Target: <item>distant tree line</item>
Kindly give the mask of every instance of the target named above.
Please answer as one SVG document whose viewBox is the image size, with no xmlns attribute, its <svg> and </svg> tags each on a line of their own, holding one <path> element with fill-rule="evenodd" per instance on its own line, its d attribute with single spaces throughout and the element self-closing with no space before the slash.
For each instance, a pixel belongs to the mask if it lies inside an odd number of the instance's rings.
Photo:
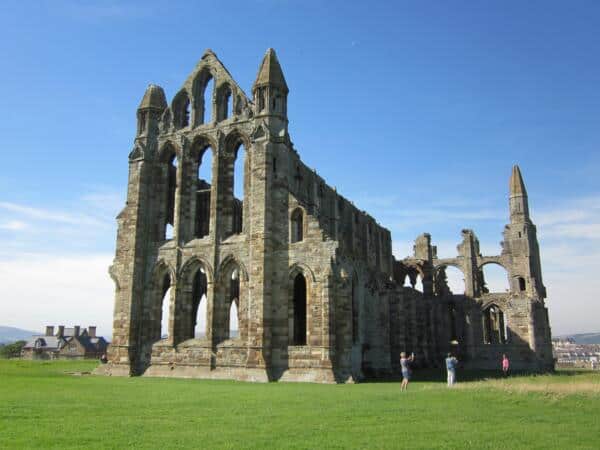
<svg viewBox="0 0 600 450">
<path fill-rule="evenodd" d="M 20 340 L 13 343 L 7 344 L 0 344 L 0 358 L 6 358 L 4 359 L 12 358 L 16 358 L 21 356 L 21 352 L 26 343 L 24 340 Z"/>
</svg>

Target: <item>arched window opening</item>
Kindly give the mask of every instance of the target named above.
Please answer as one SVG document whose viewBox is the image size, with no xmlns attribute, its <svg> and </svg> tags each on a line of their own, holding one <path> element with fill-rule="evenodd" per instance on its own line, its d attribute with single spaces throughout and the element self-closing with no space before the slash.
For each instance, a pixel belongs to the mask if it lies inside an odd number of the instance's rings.
<svg viewBox="0 0 600 450">
<path fill-rule="evenodd" d="M 519 291 L 520 291 L 522 292 L 526 290 L 526 282 L 524 278 L 522 277 L 518 277 L 518 281 Z"/>
<path fill-rule="evenodd" d="M 497 305 L 492 305 L 483 311 L 484 343 L 489 344 L 503 344 L 507 342 L 507 331 L 505 317 L 501 309 Z"/>
<path fill-rule="evenodd" d="M 258 91 L 258 100 L 259 112 L 262 112 L 265 108 L 265 93 L 264 88 L 259 88 Z"/>
<path fill-rule="evenodd" d="M 232 185 L 233 183 L 232 212 L 232 230 L 233 234 L 240 234 L 243 230 L 243 204 L 245 191 L 244 187 L 245 179 L 245 166 L 246 152 L 243 144 L 240 144 L 235 154 L 235 158 Z"/>
<path fill-rule="evenodd" d="M 171 240 L 174 236 L 174 216 L 177 181 L 177 158 L 174 152 L 170 158 L 167 168 L 166 181 L 166 214 L 164 228 L 164 239 Z"/>
<path fill-rule="evenodd" d="M 501 293 L 508 292 L 510 288 L 509 286 L 508 275 L 507 271 L 501 265 L 494 263 L 490 263 L 482 266 L 480 272 L 481 279 L 480 284 L 483 293 Z"/>
<path fill-rule="evenodd" d="M 226 84 L 219 89 L 218 102 L 218 121 L 224 120 L 232 116 L 232 92 L 229 86 Z"/>
<path fill-rule="evenodd" d="M 352 290 L 351 294 L 352 298 L 352 343 L 355 344 L 359 342 L 359 311 L 358 288 L 358 282 L 357 277 L 358 276 L 354 275 L 352 281 Z"/>
<path fill-rule="evenodd" d="M 203 98 L 204 102 L 204 115 L 202 123 L 210 124 L 213 120 L 213 101 L 214 81 L 211 75 L 207 81 L 204 90 Z"/>
<path fill-rule="evenodd" d="M 164 339 L 168 337 L 169 332 L 170 310 L 171 284 L 171 280 L 169 274 L 165 274 L 162 281 L 161 288 L 161 305 L 160 328 L 160 333 L 158 339 Z"/>
<path fill-rule="evenodd" d="M 418 292 L 423 292 L 423 283 L 421 274 L 418 274 L 417 276 L 415 285 L 413 286 L 415 290 L 420 291 Z"/>
<path fill-rule="evenodd" d="M 408 268 L 403 283 L 403 287 L 407 287 L 423 292 L 423 288 L 422 277 L 420 273 L 414 268 Z"/>
<path fill-rule="evenodd" d="M 206 336 L 207 311 L 208 308 L 207 293 L 207 279 L 205 271 L 202 267 L 196 272 L 193 282 L 192 291 L 192 311 L 191 336 L 201 339 Z"/>
<path fill-rule="evenodd" d="M 233 103 L 233 99 L 231 93 L 232 92 L 230 92 L 226 102 L 226 108 L 225 110 L 226 114 L 225 118 L 228 118 L 233 116 L 234 115 L 233 110 L 234 112 Z"/>
<path fill-rule="evenodd" d="M 176 129 L 180 129 L 188 127 L 190 125 L 191 107 L 190 100 L 188 95 L 186 91 L 181 91 L 175 98 L 173 102 L 174 120 Z"/>
<path fill-rule="evenodd" d="M 307 323 L 306 317 L 307 311 L 307 290 L 306 281 L 303 275 L 299 272 L 294 279 L 293 286 L 293 337 L 292 345 L 306 345 Z"/>
<path fill-rule="evenodd" d="M 195 237 L 200 238 L 208 235 L 210 231 L 210 215 L 211 193 L 212 171 L 212 149 L 208 147 L 199 153 L 198 166 L 198 171 L 196 189 L 196 210 L 195 233 Z"/>
<path fill-rule="evenodd" d="M 303 212 L 301 208 L 297 208 L 292 212 L 291 219 L 291 243 L 300 242 L 303 240 Z"/>
<path fill-rule="evenodd" d="M 229 306 L 227 325 L 227 334 L 226 338 L 234 338 L 238 336 L 239 332 L 239 313 L 238 315 L 239 308 L 240 286 L 240 273 L 239 268 L 235 267 L 231 273 L 229 284 L 228 302 Z"/>
<path fill-rule="evenodd" d="M 465 283 L 464 276 L 461 270 L 452 266 L 444 266 L 437 269 L 434 283 L 435 283 L 435 293 L 440 296 L 453 295 L 464 295 L 465 291 Z"/>
</svg>

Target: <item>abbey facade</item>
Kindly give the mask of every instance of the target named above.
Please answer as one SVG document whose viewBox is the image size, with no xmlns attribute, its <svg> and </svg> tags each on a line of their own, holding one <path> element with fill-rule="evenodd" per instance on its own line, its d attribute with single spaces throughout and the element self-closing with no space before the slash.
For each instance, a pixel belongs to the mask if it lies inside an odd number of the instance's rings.
<svg viewBox="0 0 600 450">
<path fill-rule="evenodd" d="M 510 181 L 510 223 L 505 228 L 501 255 L 481 256 L 476 234 L 466 229 L 455 259 L 439 259 L 427 233 L 416 239 L 413 256 L 400 260 L 394 259 L 390 232 L 325 183 L 317 173 L 303 164 L 289 137 L 287 112 L 288 87 L 274 50 L 267 50 L 248 99 L 213 52 L 207 51 L 169 106 L 161 87 L 149 85 L 137 111 L 137 135 L 129 159 L 127 204 L 118 217 L 117 253 L 109 272 L 116 285 L 113 340 L 109 350 L 109 361 L 96 372 L 113 375 L 169 376 L 267 381 L 344 382 L 398 373 L 400 351 L 415 352 L 418 366 L 438 366 L 450 350 L 469 368 L 497 368 L 502 354 L 507 353 L 515 369 L 538 371 L 553 369 L 551 337 L 535 227 L 529 216 L 527 194 L 519 169 L 514 167 Z M 509 292 L 489 293 L 482 273 L 485 264 L 498 264 L 506 269 L 510 284 Z M 447 284 L 446 268 L 455 267 L 462 271 L 466 286 L 464 294 L 454 295 Z"/>
</svg>

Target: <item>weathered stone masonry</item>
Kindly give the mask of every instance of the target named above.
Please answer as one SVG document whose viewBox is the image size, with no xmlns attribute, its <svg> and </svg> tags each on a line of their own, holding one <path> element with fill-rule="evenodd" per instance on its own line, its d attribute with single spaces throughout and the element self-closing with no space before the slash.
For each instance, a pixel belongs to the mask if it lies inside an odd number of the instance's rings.
<svg viewBox="0 0 600 450">
<path fill-rule="evenodd" d="M 530 219 L 526 192 L 518 166 L 513 169 L 510 185 L 510 224 L 505 227 L 502 251 L 499 256 L 481 256 L 475 233 L 465 229 L 456 259 L 439 259 L 427 233 L 416 240 L 414 256 L 397 262 L 393 257 L 390 232 L 327 185 L 321 177 L 303 164 L 288 135 L 287 103 L 288 87 L 273 49 L 265 54 L 249 99 L 211 50 L 206 52 L 169 107 L 161 87 L 149 85 L 137 111 L 138 130 L 130 156 L 127 204 L 118 217 L 117 251 L 110 273 L 116 285 L 113 340 L 109 352 L 110 362 L 97 370 L 100 374 L 170 376 L 268 381 L 272 380 L 340 382 L 397 372 L 400 351 L 415 351 L 420 365 L 439 365 L 446 351 L 453 351 L 471 368 L 497 368 L 501 353 L 508 353 L 515 369 L 544 370 L 553 368 L 549 325 L 535 227 Z M 511 291 L 503 293 L 487 293 L 482 266 L 497 263 L 507 270 Z M 462 270 L 466 285 L 465 295 L 453 295 L 447 285 L 445 271 L 449 265 Z M 207 308 L 206 331 L 197 337 L 194 331 L 199 308 Z M 229 336 L 229 321 L 232 304 L 236 304 L 239 333 Z M 163 300 L 169 304 L 168 330 L 161 330 Z M 234 177 L 243 177 L 243 197 L 234 198 Z M 197 176 L 202 167 L 210 167 L 211 181 Z M 235 162 L 244 158 L 243 173 L 235 173 Z M 418 277 L 422 279 L 423 293 L 414 289 Z M 403 287 L 408 276 L 412 287 Z M 212 96 L 206 88 L 213 83 Z"/>
</svg>

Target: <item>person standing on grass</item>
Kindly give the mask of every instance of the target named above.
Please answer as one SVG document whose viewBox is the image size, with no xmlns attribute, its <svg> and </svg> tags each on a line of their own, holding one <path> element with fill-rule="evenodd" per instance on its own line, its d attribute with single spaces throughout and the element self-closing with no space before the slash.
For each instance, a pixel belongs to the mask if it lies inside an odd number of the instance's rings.
<svg viewBox="0 0 600 450">
<path fill-rule="evenodd" d="M 401 352 L 401 356 L 400 360 L 402 375 L 401 391 L 405 391 L 409 382 L 411 375 L 411 366 L 414 360 L 414 353 L 412 353 L 410 357 L 407 358 L 405 352 Z"/>
<path fill-rule="evenodd" d="M 502 370 L 504 377 L 508 377 L 510 364 L 509 360 L 506 354 L 503 354 L 502 363 Z"/>
<path fill-rule="evenodd" d="M 447 381 L 448 387 L 452 387 L 456 381 L 456 367 L 458 362 L 457 358 L 450 353 L 448 353 L 445 361 L 447 370 Z"/>
</svg>

